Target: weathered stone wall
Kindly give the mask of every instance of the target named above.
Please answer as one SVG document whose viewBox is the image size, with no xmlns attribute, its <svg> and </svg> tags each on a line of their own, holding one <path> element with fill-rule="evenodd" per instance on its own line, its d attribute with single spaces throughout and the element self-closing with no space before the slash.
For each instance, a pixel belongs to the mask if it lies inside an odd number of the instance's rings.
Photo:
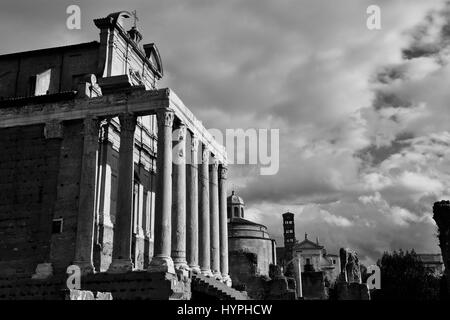
<svg viewBox="0 0 450 320">
<path fill-rule="evenodd" d="M 48 261 L 50 253 L 51 229 L 53 214 L 53 205 L 56 193 L 56 182 L 58 178 L 58 170 L 60 158 L 60 149 L 61 141 L 57 139 L 44 139 L 44 125 L 29 126 L 0 129 L 0 252 L 0 273 L 4 275 L 11 274 L 18 274 L 29 275 L 33 273 L 37 263 Z"/>
<path fill-rule="evenodd" d="M 0 56 L 0 73 L 2 77 L 0 80 L 0 97 L 21 97 L 29 95 L 30 81 L 31 77 L 48 69 L 51 69 L 50 93 L 54 93 L 62 91 L 74 90 L 78 81 L 85 75 L 90 74 L 96 74 L 98 71 L 99 45 L 98 41 L 79 45 L 55 48 L 46 50 L 34 51 Z"/>
<path fill-rule="evenodd" d="M 255 254 L 257 259 L 256 268 L 255 272 L 259 275 L 265 276 L 269 276 L 269 265 L 276 262 L 273 261 L 272 243 L 271 239 L 257 238 L 239 238 L 235 238 L 229 237 L 228 246 L 229 244 L 229 252 L 241 250 L 247 252 L 251 252 Z M 232 264 L 230 260 L 230 267 Z"/>
<path fill-rule="evenodd" d="M 98 55 L 99 42 L 93 42 L 74 46 L 61 47 L 45 50 L 25 52 L 17 54 L 13 54 L 0 56 L 0 74 L 3 75 L 0 82 L 0 97 L 23 97 L 29 95 L 30 83 L 30 78 L 46 70 L 51 69 L 50 93 L 54 93 L 62 91 L 74 90 L 78 81 L 85 75 L 90 74 L 96 74 L 98 70 Z"/>
<path fill-rule="evenodd" d="M 229 256 L 230 276 L 232 280 L 233 286 L 239 290 L 245 290 L 250 298 L 260 300 L 275 299 L 288 300 L 292 300 L 296 299 L 295 286 L 291 289 L 285 276 L 273 276 L 272 280 L 267 274 L 262 276 L 257 274 L 257 258 L 255 254 L 251 252 L 246 252 L 242 251 L 233 251 L 229 252 Z"/>
<path fill-rule="evenodd" d="M 179 299 L 190 299 L 191 295 L 191 282 L 190 278 L 178 279 L 177 276 L 163 273 L 151 273 L 143 271 L 141 272 L 132 272 L 124 274 L 109 274 L 103 273 L 86 276 L 81 278 L 81 290 L 85 290 L 95 292 L 110 292 L 114 300 L 156 300 Z M 65 300 L 70 292 L 66 284 L 67 277 L 63 275 L 58 275 L 44 280 L 22 279 L 10 277 L 11 278 L 0 278 L 0 300 Z"/>
<path fill-rule="evenodd" d="M 304 299 L 311 300 L 324 300 L 328 299 L 328 288 L 325 287 L 324 274 L 323 272 L 304 272 L 301 274 L 302 280 L 302 292 Z"/>
<path fill-rule="evenodd" d="M 366 284 L 354 283 L 350 283 L 338 281 L 335 286 L 334 291 L 335 289 L 336 300 L 370 300 L 370 295 L 369 290 Z"/>
<path fill-rule="evenodd" d="M 62 233 L 56 233 L 51 235 L 51 243 L 50 260 L 56 273 L 65 273 L 67 266 L 71 265 L 75 256 L 75 251 L 80 183 L 83 146 L 83 134 L 82 136 L 83 125 L 81 121 L 69 121 L 64 122 L 63 139 L 61 143 L 61 147 L 59 165 L 59 171 L 57 180 L 56 195 L 53 218 L 63 218 L 63 229 Z"/>
</svg>

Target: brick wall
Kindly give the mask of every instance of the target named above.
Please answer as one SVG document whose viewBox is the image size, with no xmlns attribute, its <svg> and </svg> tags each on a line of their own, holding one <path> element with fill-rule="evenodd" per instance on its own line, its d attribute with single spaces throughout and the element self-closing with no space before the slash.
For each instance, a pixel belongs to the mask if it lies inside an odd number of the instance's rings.
<svg viewBox="0 0 450 320">
<path fill-rule="evenodd" d="M 44 125 L 29 126 L 0 129 L 0 266 L 0 274 L 28 274 L 33 273 L 37 263 L 48 259 L 50 250 L 51 224 L 53 215 L 52 206 L 55 196 L 59 157 L 60 141 L 55 139 L 45 139 L 43 135 Z"/>
<path fill-rule="evenodd" d="M 56 195 L 53 218 L 63 218 L 63 229 L 62 233 L 52 234 L 51 241 L 50 262 L 52 263 L 55 273 L 65 273 L 67 266 L 72 264 L 75 254 L 76 234 L 77 226 L 78 206 L 83 146 L 83 138 L 82 133 L 83 125 L 81 120 L 64 122 L 64 130 L 59 159 L 59 169 L 56 188 Z"/>
</svg>

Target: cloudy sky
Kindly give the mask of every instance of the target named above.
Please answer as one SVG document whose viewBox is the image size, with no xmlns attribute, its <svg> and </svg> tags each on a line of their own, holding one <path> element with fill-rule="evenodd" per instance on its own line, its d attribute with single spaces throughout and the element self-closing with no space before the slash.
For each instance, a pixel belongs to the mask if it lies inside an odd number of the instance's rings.
<svg viewBox="0 0 450 320">
<path fill-rule="evenodd" d="M 450 198 L 450 89 L 450 6 L 442 0 L 234 0 L 44 1 L 2 0 L 0 13 L 1 41 L 0 53 L 5 53 L 98 40 L 98 31 L 91 20 L 119 10 L 137 10 L 145 43 L 154 41 L 160 49 L 166 76 L 160 87 L 172 87 L 208 128 L 272 128 L 280 130 L 280 169 L 277 175 L 261 176 L 255 166 L 232 166 L 230 182 L 247 203 L 246 217 L 267 224 L 278 243 L 282 245 L 281 213 L 288 210 L 295 213 L 297 238 L 301 240 L 306 231 L 313 239 L 318 236 L 331 253 L 343 246 L 355 248 L 366 263 L 372 263 L 386 250 L 415 248 L 419 252 L 439 252 L 432 215 L 432 205 L 437 199 Z M 71 4 L 79 4 L 82 15 L 82 30 L 66 30 L 66 7 Z M 381 30 L 368 30 L 366 9 L 371 3 L 381 7 Z"/>
</svg>

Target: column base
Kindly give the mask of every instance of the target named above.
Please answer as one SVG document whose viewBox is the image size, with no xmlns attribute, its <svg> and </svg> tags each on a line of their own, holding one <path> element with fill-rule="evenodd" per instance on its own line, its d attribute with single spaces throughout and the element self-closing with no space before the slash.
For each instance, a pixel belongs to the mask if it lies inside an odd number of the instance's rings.
<svg viewBox="0 0 450 320">
<path fill-rule="evenodd" d="M 219 281 L 222 281 L 222 276 L 220 272 L 218 271 L 213 271 L 212 273 L 214 278 Z"/>
<path fill-rule="evenodd" d="M 200 267 L 197 265 L 190 265 L 189 267 L 192 273 L 195 274 L 200 274 L 201 272 Z"/>
<path fill-rule="evenodd" d="M 171 257 L 161 256 L 156 256 L 154 257 L 153 257 L 147 270 L 147 271 L 152 272 L 163 272 L 175 274 L 175 270 L 173 261 Z"/>
<path fill-rule="evenodd" d="M 174 260 L 174 267 L 177 274 L 183 277 L 189 277 L 190 268 L 189 267 L 187 264 L 186 260 L 184 260 L 178 261 Z"/>
<path fill-rule="evenodd" d="M 81 275 L 91 274 L 95 273 L 95 270 L 93 264 L 89 262 L 83 261 L 74 261 L 73 264 L 79 267 L 81 272 Z"/>
<path fill-rule="evenodd" d="M 181 259 L 177 260 L 176 257 L 174 260 L 173 258 L 174 268 L 176 269 L 180 269 L 189 270 L 189 267 L 185 259 Z"/>
<path fill-rule="evenodd" d="M 183 279 L 184 278 L 189 278 L 190 276 L 190 269 L 182 268 L 175 268 L 175 272 L 179 278 Z"/>
<path fill-rule="evenodd" d="M 223 274 L 222 277 L 222 282 L 228 286 L 229 287 L 233 286 L 232 285 L 232 281 L 229 275 L 225 274 Z"/>
<path fill-rule="evenodd" d="M 107 271 L 109 273 L 124 273 L 128 272 L 133 271 L 133 265 L 131 261 L 131 259 L 113 259 L 112 262 Z"/>
<path fill-rule="evenodd" d="M 201 274 L 207 277 L 213 277 L 213 275 L 210 269 L 201 269 Z"/>
</svg>

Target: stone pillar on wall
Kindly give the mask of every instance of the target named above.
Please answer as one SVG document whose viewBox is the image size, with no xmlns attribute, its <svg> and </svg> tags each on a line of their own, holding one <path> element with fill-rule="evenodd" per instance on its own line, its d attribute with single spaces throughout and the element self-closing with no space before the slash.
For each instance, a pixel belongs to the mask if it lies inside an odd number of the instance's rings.
<svg viewBox="0 0 450 320">
<path fill-rule="evenodd" d="M 172 187 L 173 192 L 172 203 L 172 224 L 173 228 L 172 235 L 172 251 L 171 253 L 175 268 L 179 270 L 188 270 L 188 267 L 186 259 L 186 126 L 182 123 L 174 130 L 173 145 L 173 162 L 172 166 L 173 174 L 173 183 Z"/>
<path fill-rule="evenodd" d="M 97 269 L 102 272 L 107 270 L 111 262 L 112 257 L 113 239 L 113 225 L 111 219 L 111 194 L 112 174 L 111 163 L 110 163 L 112 147 L 112 143 L 109 139 L 109 121 L 102 121 L 100 130 L 99 171 L 97 180 L 98 182 L 97 206 L 98 216 L 98 241 L 101 245 L 94 251 L 94 263 L 98 263 Z"/>
<path fill-rule="evenodd" d="M 133 220 L 133 199 L 134 157 L 134 136 L 136 125 L 136 116 L 129 114 L 119 114 L 120 128 L 120 143 L 119 154 L 118 177 L 117 204 L 116 216 L 114 228 L 113 255 L 112 262 L 108 270 L 109 272 L 116 273 L 131 271 L 133 267 L 131 256 L 132 226 Z"/>
<path fill-rule="evenodd" d="M 96 210 L 95 200 L 96 190 L 97 164 L 97 160 L 99 145 L 99 123 L 97 119 L 87 118 L 83 121 L 84 126 L 83 133 L 84 138 L 80 184 L 79 207 L 77 221 L 77 228 L 75 254 L 74 264 L 80 267 L 82 274 L 90 273 L 94 272 L 93 257 L 94 225 Z"/>
<path fill-rule="evenodd" d="M 219 167 L 219 218 L 220 240 L 220 265 L 223 282 L 230 286 L 231 286 L 231 279 L 229 275 L 228 256 L 228 233 L 227 210 L 227 186 L 226 182 L 227 176 L 227 167 L 222 164 Z"/>
<path fill-rule="evenodd" d="M 202 274 L 208 276 L 212 276 L 210 264 L 210 215 L 209 192 L 209 170 L 208 166 L 210 153 L 206 146 L 203 144 L 202 155 L 202 160 L 200 165 L 199 182 L 199 261 Z"/>
<path fill-rule="evenodd" d="M 53 188 L 57 185 L 57 175 L 52 179 L 46 179 L 43 192 L 44 194 L 43 201 L 43 211 L 53 213 L 53 209 L 56 198 L 56 193 Z M 45 279 L 53 275 L 53 267 L 50 256 L 51 256 L 50 249 L 48 253 L 36 267 L 35 272 L 32 276 L 33 279 Z M 47 139 L 63 140 L 63 125 L 59 120 L 57 121 L 50 121 L 45 124 L 44 129 L 44 138 Z M 51 236 L 51 224 L 45 214 L 41 214 L 39 220 L 39 224 L 37 227 L 41 230 L 42 234 L 37 236 L 33 241 L 37 242 L 41 239 L 45 239 Z M 55 168 L 59 166 L 58 164 L 54 163 Z"/>
<path fill-rule="evenodd" d="M 190 153 L 191 153 L 190 162 L 187 166 L 187 190 L 186 188 L 187 196 L 187 227 L 186 225 L 187 233 L 187 262 L 193 273 L 200 273 L 199 260 L 199 237 L 198 210 L 199 206 L 198 191 L 198 138 L 192 134 L 191 138 Z"/>
<path fill-rule="evenodd" d="M 212 162 L 209 166 L 209 170 L 210 202 L 210 239 L 211 262 L 211 270 L 213 274 L 216 279 L 220 280 L 222 279 L 220 269 L 220 249 L 219 206 L 218 174 L 218 169 L 219 165 L 217 159 L 212 158 Z"/>
<path fill-rule="evenodd" d="M 158 129 L 157 156 L 157 183 L 155 205 L 155 222 L 154 227 L 155 231 L 154 254 L 149 266 L 148 271 L 153 272 L 164 272 L 175 273 L 173 261 L 171 257 L 171 235 L 172 185 L 172 129 L 174 118 L 174 113 L 169 110 L 162 110 L 157 113 Z"/>
</svg>

